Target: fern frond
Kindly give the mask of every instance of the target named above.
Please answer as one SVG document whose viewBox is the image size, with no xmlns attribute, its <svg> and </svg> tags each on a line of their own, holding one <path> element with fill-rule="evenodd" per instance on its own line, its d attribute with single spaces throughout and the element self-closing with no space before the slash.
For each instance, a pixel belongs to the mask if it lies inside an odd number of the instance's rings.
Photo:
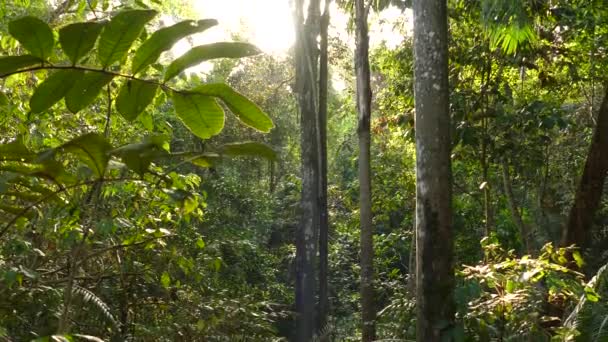
<svg viewBox="0 0 608 342">
<path fill-rule="evenodd" d="M 74 284 L 72 291 L 74 295 L 79 295 L 82 299 L 84 303 L 89 303 L 93 305 L 104 317 L 116 327 L 119 328 L 119 323 L 114 317 L 111 312 L 110 307 L 100 298 L 91 291 L 83 287 Z"/>
</svg>

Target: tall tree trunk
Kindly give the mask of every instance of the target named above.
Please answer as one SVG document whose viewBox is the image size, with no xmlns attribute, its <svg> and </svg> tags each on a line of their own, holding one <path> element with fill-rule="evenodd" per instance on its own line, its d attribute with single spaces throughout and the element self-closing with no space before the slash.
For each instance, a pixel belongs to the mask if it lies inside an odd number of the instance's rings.
<svg viewBox="0 0 608 342">
<path fill-rule="evenodd" d="M 586 247 L 594 215 L 599 206 L 608 169 L 608 83 L 604 85 L 605 89 L 605 94 L 600 107 L 596 125 L 584 168 L 575 197 L 574 203 L 571 209 L 567 225 L 562 232 L 562 246 L 568 246 L 574 244 L 582 248 Z"/>
<path fill-rule="evenodd" d="M 509 171 L 509 166 L 505 158 L 501 161 L 504 191 L 508 201 L 511 213 L 512 218 L 514 222 L 518 228 L 523 243 L 524 251 L 531 255 L 532 252 L 530 240 L 530 234 L 527 226 L 524 222 L 518 205 L 513 192 L 511 179 Z"/>
<path fill-rule="evenodd" d="M 323 329 L 327 323 L 327 319 L 329 303 L 328 296 L 328 235 L 329 227 L 327 193 L 327 129 L 328 75 L 328 42 L 329 8 L 330 0 L 325 0 L 324 11 L 321 18 L 320 37 L 319 78 L 319 106 L 318 110 L 319 156 L 319 205 L 320 215 L 319 238 L 319 298 L 318 321 L 318 328 Z"/>
<path fill-rule="evenodd" d="M 454 282 L 452 220 L 452 197 L 451 151 L 448 70 L 447 0 L 415 0 L 413 5 L 414 25 L 416 137 L 416 176 L 417 180 L 416 195 L 417 252 L 417 275 L 416 279 L 417 297 L 417 342 L 430 342 L 450 340 L 454 322 L 455 307 L 453 297 Z"/>
<path fill-rule="evenodd" d="M 370 83 L 369 48 L 368 24 L 367 20 L 369 8 L 365 6 L 364 0 L 356 0 L 355 4 L 356 18 L 356 45 L 355 66 L 357 89 L 359 156 L 360 212 L 361 285 L 362 329 L 362 341 L 375 341 L 375 325 L 376 313 L 374 300 L 373 277 L 374 273 L 373 266 L 373 231 L 371 205 L 371 169 L 370 156 L 371 134 L 370 130 L 371 110 L 371 101 L 372 95 Z"/>
<path fill-rule="evenodd" d="M 295 340 L 299 342 L 307 342 L 311 340 L 315 330 L 315 260 L 317 248 L 319 225 L 319 178 L 317 116 L 318 103 L 317 80 L 317 50 L 316 39 L 318 35 L 319 21 L 319 0 L 310 0 L 306 22 L 303 14 L 304 0 L 297 0 L 295 20 L 297 45 L 296 52 L 296 83 L 300 110 L 301 132 L 301 167 L 302 189 L 300 210 L 301 218 L 296 237 L 296 336 Z"/>
</svg>

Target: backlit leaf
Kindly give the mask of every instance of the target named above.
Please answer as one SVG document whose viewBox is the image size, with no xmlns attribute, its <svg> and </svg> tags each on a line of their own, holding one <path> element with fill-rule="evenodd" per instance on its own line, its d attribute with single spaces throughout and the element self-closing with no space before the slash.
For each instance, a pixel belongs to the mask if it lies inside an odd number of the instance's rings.
<svg viewBox="0 0 608 342">
<path fill-rule="evenodd" d="M 232 143 L 223 145 L 220 150 L 223 154 L 233 156 L 252 156 L 261 157 L 265 158 L 269 160 L 276 160 L 276 154 L 274 150 L 268 146 L 262 143 L 254 142 L 242 142 L 238 143 Z"/>
<path fill-rule="evenodd" d="M 47 24 L 38 18 L 28 16 L 13 21 L 9 23 L 9 32 L 14 38 L 20 42 L 23 47 L 29 51 L 32 55 L 41 59 L 47 59 L 52 53 L 54 45 L 54 39 L 53 32 Z"/>
<path fill-rule="evenodd" d="M 206 84 L 195 88 L 191 91 L 204 95 L 214 96 L 220 98 L 237 117 L 240 121 L 249 126 L 263 132 L 269 132 L 274 126 L 272 121 L 268 115 L 262 111 L 259 107 L 244 96 L 237 92 L 227 85 L 217 83 L 219 84 Z"/>
<path fill-rule="evenodd" d="M 91 22 L 86 22 L 82 23 L 76 23 L 68 25 L 60 29 L 59 34 L 59 41 L 65 54 L 69 57 L 73 64 L 77 63 L 91 51 L 103 27 L 103 23 Z"/>
<path fill-rule="evenodd" d="M 110 158 L 109 153 L 112 149 L 112 148 L 108 141 L 102 136 L 96 133 L 89 133 L 74 139 L 58 148 L 67 152 L 73 153 L 75 155 L 83 162 L 99 177 L 103 176 L 109 160 Z"/>
<path fill-rule="evenodd" d="M 180 119 L 194 134 L 203 139 L 207 139 L 221 132 L 224 126 L 224 113 L 222 109 L 213 97 L 198 94 L 173 92 L 172 97 L 177 115 Z"/>
<path fill-rule="evenodd" d="M 151 103 L 155 96 L 158 88 L 158 85 L 138 80 L 129 80 L 123 84 L 116 100 L 116 107 L 120 114 L 128 121 L 132 121 Z"/>
<path fill-rule="evenodd" d="M 197 20 L 187 20 L 159 30 L 153 33 L 150 38 L 143 43 L 137 50 L 132 62 L 132 73 L 135 74 L 143 70 L 149 65 L 157 61 L 162 52 L 169 50 L 179 40 L 189 35 L 203 31 L 213 26 L 217 25 L 217 21 L 213 19 Z"/>
<path fill-rule="evenodd" d="M 209 60 L 221 58 L 239 58 L 251 56 L 259 54 L 260 50 L 252 44 L 239 42 L 219 42 L 195 47 L 190 50 L 170 64 L 165 72 L 164 79 L 166 81 L 174 77 L 183 71 L 188 68 Z"/>
<path fill-rule="evenodd" d="M 92 103 L 104 86 L 108 84 L 112 79 L 114 75 L 97 72 L 87 72 L 81 77 L 80 77 L 67 93 L 65 99 L 66 105 L 72 113 L 76 113 Z"/>
<path fill-rule="evenodd" d="M 59 70 L 49 75 L 36 89 L 30 100 L 30 108 L 33 113 L 43 112 L 51 107 L 65 96 L 77 80 L 81 78 L 83 74 L 83 72 L 79 70 L 71 70 Z"/>
<path fill-rule="evenodd" d="M 42 61 L 37 57 L 30 55 L 24 55 L 22 56 L 12 56 L 0 57 L 0 78 L 13 73 L 27 67 L 34 66 L 42 63 Z"/>
<path fill-rule="evenodd" d="M 103 67 L 106 68 L 112 64 L 123 59 L 133 43 L 141 34 L 146 23 L 152 19 L 158 13 L 153 10 L 127 10 L 119 13 L 111 19 L 111 20 L 105 27 L 101 35 L 98 46 L 98 57 Z"/>
</svg>

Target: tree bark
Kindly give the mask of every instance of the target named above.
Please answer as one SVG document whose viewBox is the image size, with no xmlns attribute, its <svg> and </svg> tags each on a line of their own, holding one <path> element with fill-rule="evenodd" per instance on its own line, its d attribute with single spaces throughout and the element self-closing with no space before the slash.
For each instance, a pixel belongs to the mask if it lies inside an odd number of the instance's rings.
<svg viewBox="0 0 608 342">
<path fill-rule="evenodd" d="M 575 245 L 584 249 L 587 245 L 594 215 L 600 204 L 602 194 L 608 168 L 608 83 L 604 85 L 605 89 L 605 94 L 600 107 L 596 125 L 584 168 L 570 213 L 567 224 L 562 232 L 562 246 L 566 246 Z"/>
<path fill-rule="evenodd" d="M 416 287 L 417 291 L 417 342 L 430 342 L 452 340 L 455 307 L 453 297 L 454 281 L 452 221 L 452 194 L 451 151 L 448 70 L 448 49 L 447 0 L 415 0 L 413 5 L 414 21 L 415 88 L 416 130 L 416 171 L 417 185 L 416 189 L 417 261 Z"/>
<path fill-rule="evenodd" d="M 512 218 L 518 229 L 523 243 L 524 251 L 528 253 L 528 254 L 532 254 L 530 239 L 530 235 L 529 230 L 527 226 L 524 222 L 518 205 L 513 192 L 511 179 L 509 171 L 509 166 L 505 158 L 501 161 L 504 191 L 508 201 L 511 213 Z"/>
<path fill-rule="evenodd" d="M 371 168 L 370 157 L 371 133 L 370 129 L 371 111 L 371 101 L 372 95 L 370 83 L 369 47 L 368 24 L 368 11 L 363 0 L 356 0 L 355 4 L 356 44 L 355 66 L 357 89 L 358 128 L 359 150 L 359 162 L 358 160 L 360 191 L 360 211 L 361 287 L 362 341 L 366 342 L 375 340 L 375 325 L 376 313 L 374 299 L 373 279 L 374 275 L 373 262 L 374 251 L 373 246 L 373 231 L 371 205 Z"/>
<path fill-rule="evenodd" d="M 317 58 L 318 54 L 316 39 L 318 35 L 319 21 L 319 0 L 310 0 L 308 8 L 308 14 L 305 22 L 303 13 L 304 0 L 296 0 L 295 18 L 296 34 L 296 80 L 297 92 L 300 109 L 301 135 L 301 170 L 302 188 L 300 208 L 301 212 L 300 222 L 296 236 L 296 330 L 295 340 L 299 342 L 307 342 L 312 339 L 315 329 L 315 261 L 317 249 L 319 226 L 319 209 L 318 205 L 319 193 L 318 133 L 317 126 L 318 92 L 316 85 L 317 79 Z"/>
<path fill-rule="evenodd" d="M 320 216 L 319 235 L 319 297 L 318 320 L 318 327 L 321 331 L 326 325 L 329 305 L 328 294 L 328 237 L 329 227 L 327 193 L 327 145 L 328 81 L 328 42 L 329 10 L 329 4 L 331 0 L 325 0 L 324 11 L 321 18 L 320 33 L 319 79 L 318 131 L 319 137 L 318 145 L 319 149 L 319 212 Z"/>
</svg>

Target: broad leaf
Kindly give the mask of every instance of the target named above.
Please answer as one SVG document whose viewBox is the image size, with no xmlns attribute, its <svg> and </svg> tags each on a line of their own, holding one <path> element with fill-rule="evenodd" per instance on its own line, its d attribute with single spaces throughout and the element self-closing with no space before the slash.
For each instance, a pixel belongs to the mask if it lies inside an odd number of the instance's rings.
<svg viewBox="0 0 608 342">
<path fill-rule="evenodd" d="M 45 111 L 51 107 L 65 96 L 77 80 L 81 78 L 84 73 L 79 70 L 71 70 L 60 70 L 49 75 L 46 80 L 39 85 L 30 99 L 30 108 L 32 113 L 37 113 Z"/>
<path fill-rule="evenodd" d="M 11 142 L 0 145 L 0 161 L 21 161 L 25 162 L 30 161 L 35 157 L 35 154 L 26 147 L 21 138 L 19 138 Z"/>
<path fill-rule="evenodd" d="M 158 13 L 153 10 L 128 10 L 119 13 L 111 19 L 111 20 L 105 27 L 100 38 L 98 48 L 98 58 L 104 68 L 106 68 L 112 64 L 123 59 L 133 43 L 141 34 L 146 23 L 152 19 Z"/>
<path fill-rule="evenodd" d="M 73 64 L 77 63 L 91 51 L 103 27 L 103 23 L 91 22 L 87 22 L 83 23 L 77 23 L 68 25 L 60 29 L 59 34 L 59 41 L 65 54 L 69 57 Z"/>
<path fill-rule="evenodd" d="M 112 148 L 108 141 L 102 136 L 96 133 L 89 133 L 76 138 L 61 146 L 56 150 L 61 150 L 72 153 L 77 156 L 77 158 L 83 162 L 99 177 L 103 177 L 110 157 L 109 154 Z"/>
<path fill-rule="evenodd" d="M 12 56 L 0 57 L 0 78 L 5 77 L 5 76 L 16 72 L 23 68 L 32 66 L 43 63 L 38 57 L 28 55 L 24 55 L 22 56 Z"/>
<path fill-rule="evenodd" d="M 140 143 L 129 144 L 115 149 L 110 152 L 113 155 L 119 156 L 124 164 L 130 169 L 142 176 L 148 169 L 153 160 L 168 155 L 166 148 L 168 148 L 166 138 L 162 136 L 153 136 L 145 139 Z"/>
<path fill-rule="evenodd" d="M 213 19 L 206 19 L 197 21 L 189 20 L 183 21 L 169 27 L 163 28 L 153 33 L 150 38 L 143 43 L 138 49 L 132 61 L 132 74 L 136 74 L 144 69 L 151 64 L 157 61 L 162 52 L 169 50 L 179 40 L 189 35 L 203 31 L 213 26 L 217 25 L 217 21 Z"/>
<path fill-rule="evenodd" d="M 252 44 L 239 42 L 219 42 L 195 47 L 190 50 L 170 64 L 165 72 L 164 79 L 166 81 L 174 77 L 186 69 L 206 61 L 219 58 L 239 58 L 251 56 L 259 54 L 260 50 Z"/>
<path fill-rule="evenodd" d="M 114 75 L 97 72 L 86 72 L 72 87 L 67 93 L 65 99 L 66 105 L 72 113 L 76 113 L 84 108 L 93 102 L 103 87 L 109 83 L 112 79 Z"/>
<path fill-rule="evenodd" d="M 25 217 L 29 219 L 33 219 L 35 217 L 35 213 L 25 208 L 18 207 L 13 205 L 4 204 L 0 204 L 0 211 L 3 211 L 13 215 L 17 215 Z"/>
<path fill-rule="evenodd" d="M 254 142 L 242 142 L 240 143 L 232 143 L 223 145 L 220 150 L 222 154 L 234 156 L 251 156 L 262 157 L 272 161 L 276 160 L 276 154 L 274 150 L 268 146 L 262 143 Z"/>
<path fill-rule="evenodd" d="M 181 120 L 194 134 L 203 139 L 209 138 L 220 133 L 224 126 L 224 113 L 222 109 L 213 97 L 198 94 L 173 92 L 172 97 L 177 115 Z"/>
<path fill-rule="evenodd" d="M 193 91 L 200 94 L 212 96 L 220 98 L 239 119 L 240 121 L 249 126 L 263 132 L 269 132 L 274 126 L 272 121 L 269 116 L 265 113 L 255 104 L 239 93 L 234 90 L 226 84 L 207 84 L 195 88 Z"/>
<path fill-rule="evenodd" d="M 155 96 L 158 88 L 158 85 L 151 83 L 138 80 L 129 80 L 123 84 L 116 100 L 116 107 L 120 114 L 128 121 L 132 121 L 151 103 Z"/>
<path fill-rule="evenodd" d="M 44 60 L 52 54 L 54 45 L 54 39 L 53 32 L 47 24 L 38 18 L 28 16 L 13 21 L 9 23 L 9 32 L 14 38 L 20 42 L 22 46 L 30 52 L 34 56 Z"/>
</svg>

